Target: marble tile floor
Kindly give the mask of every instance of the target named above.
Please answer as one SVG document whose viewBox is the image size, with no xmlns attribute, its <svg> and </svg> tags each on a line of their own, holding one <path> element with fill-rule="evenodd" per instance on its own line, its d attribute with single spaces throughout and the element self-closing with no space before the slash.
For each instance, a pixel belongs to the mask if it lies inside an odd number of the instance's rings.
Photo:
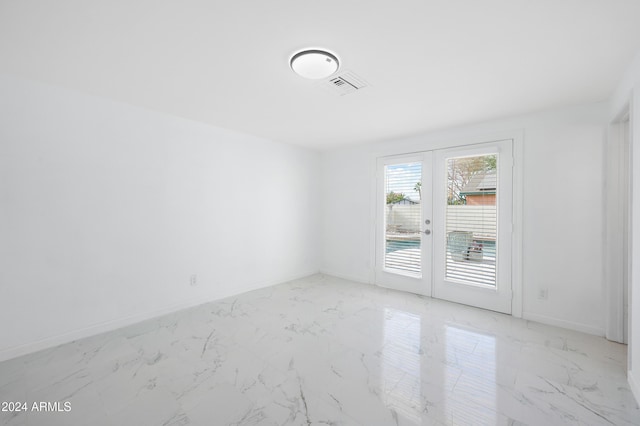
<svg viewBox="0 0 640 426">
<path fill-rule="evenodd" d="M 0 412 L 1 425 L 348 425 L 640 425 L 640 411 L 625 380 L 626 347 L 600 338 L 442 301 L 373 287 L 322 275 L 317 275 L 240 295 L 0 363 L 0 401 L 27 402 L 27 412 Z M 60 411 L 31 411 L 33 402 L 58 402 Z"/>
</svg>

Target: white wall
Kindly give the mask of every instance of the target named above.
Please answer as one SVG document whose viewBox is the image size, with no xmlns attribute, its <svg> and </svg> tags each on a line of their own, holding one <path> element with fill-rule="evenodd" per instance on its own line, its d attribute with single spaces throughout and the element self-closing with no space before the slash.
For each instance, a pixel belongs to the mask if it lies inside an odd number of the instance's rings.
<svg viewBox="0 0 640 426">
<path fill-rule="evenodd" d="M 375 155 L 396 154 L 439 148 L 451 143 L 466 143 L 492 139 L 497 134 L 524 134 L 523 197 L 523 317 L 599 335 L 604 335 L 603 236 L 604 134 L 607 112 L 607 104 L 594 104 L 546 112 L 442 131 L 404 139 L 333 150 L 323 153 L 321 162 L 323 207 L 322 222 L 323 247 L 321 265 L 323 272 L 364 282 L 372 282 L 373 271 L 371 222 L 373 218 L 372 188 Z M 537 297 L 541 288 L 548 288 L 548 300 L 541 300 Z"/>
<path fill-rule="evenodd" d="M 632 157 L 631 174 L 631 245 L 632 249 L 631 258 L 631 280 L 629 292 L 629 329 L 628 362 L 629 366 L 628 379 L 636 400 L 640 402 L 640 252 L 640 104 L 637 99 L 640 92 L 640 53 L 639 51 L 634 60 L 627 70 L 611 100 L 609 120 L 613 120 L 626 104 L 629 103 L 630 111 L 630 124 L 631 128 L 630 141 Z"/>
<path fill-rule="evenodd" d="M 232 132 L 186 120 L 0 74 L 0 325 L 0 360 L 180 308 L 317 272 L 318 244 L 318 153 Z M 190 275 L 197 274 L 198 286 L 190 286 Z"/>
</svg>

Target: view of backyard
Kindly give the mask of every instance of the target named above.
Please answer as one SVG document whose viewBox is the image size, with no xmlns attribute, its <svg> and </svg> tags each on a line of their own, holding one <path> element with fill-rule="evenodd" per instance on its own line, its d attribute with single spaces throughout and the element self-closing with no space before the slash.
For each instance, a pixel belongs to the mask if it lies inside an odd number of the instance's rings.
<svg viewBox="0 0 640 426">
<path fill-rule="evenodd" d="M 446 235 L 446 278 L 473 284 L 495 285 L 496 263 L 497 212 L 496 207 L 497 175 L 496 177 L 497 154 L 473 157 L 451 158 L 447 160 L 447 190 L 445 231 Z M 421 167 L 420 163 L 387 166 L 386 175 L 386 206 L 385 267 L 418 274 L 421 270 L 421 259 L 422 215 Z"/>
</svg>

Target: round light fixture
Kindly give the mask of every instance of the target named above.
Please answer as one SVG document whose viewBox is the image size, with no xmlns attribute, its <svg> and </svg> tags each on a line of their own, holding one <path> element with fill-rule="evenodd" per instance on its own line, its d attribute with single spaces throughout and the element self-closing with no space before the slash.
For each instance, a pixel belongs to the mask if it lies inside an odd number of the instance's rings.
<svg viewBox="0 0 640 426">
<path fill-rule="evenodd" d="M 290 63 L 292 70 L 302 77 L 310 79 L 321 79 L 330 76 L 338 70 L 339 66 L 339 62 L 336 56 L 333 54 L 323 50 L 312 49 L 306 50 L 297 53 L 291 58 Z"/>
</svg>

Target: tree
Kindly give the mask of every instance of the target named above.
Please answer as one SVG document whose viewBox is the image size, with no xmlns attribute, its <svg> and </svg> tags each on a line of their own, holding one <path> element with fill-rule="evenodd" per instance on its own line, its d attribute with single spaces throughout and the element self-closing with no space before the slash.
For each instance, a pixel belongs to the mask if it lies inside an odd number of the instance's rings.
<svg viewBox="0 0 640 426">
<path fill-rule="evenodd" d="M 496 170 L 497 166 L 497 155 L 484 155 L 486 156 L 466 157 L 449 159 L 447 163 L 448 183 L 448 205 L 466 204 L 465 198 L 460 193 L 474 175 L 481 172 L 486 172 L 492 170 Z"/>
<path fill-rule="evenodd" d="M 485 170 L 496 170 L 497 168 L 497 155 L 489 155 L 491 156 L 486 156 L 484 157 L 485 163 Z"/>
<path fill-rule="evenodd" d="M 413 189 L 419 194 L 419 198 L 421 201 L 421 182 L 417 182 L 414 187 Z"/>
<path fill-rule="evenodd" d="M 402 193 L 397 193 L 393 191 L 392 191 L 388 193 L 387 192 L 386 200 L 387 204 L 390 204 L 402 201 L 406 199 L 406 196 Z"/>
</svg>

